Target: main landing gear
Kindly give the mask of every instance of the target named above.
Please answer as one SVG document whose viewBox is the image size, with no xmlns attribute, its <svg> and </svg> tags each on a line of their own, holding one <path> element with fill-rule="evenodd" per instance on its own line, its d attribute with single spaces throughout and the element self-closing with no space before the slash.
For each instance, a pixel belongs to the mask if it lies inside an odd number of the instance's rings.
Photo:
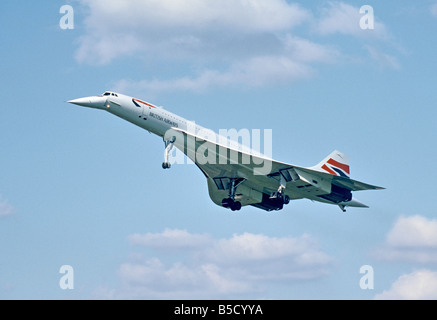
<svg viewBox="0 0 437 320">
<path fill-rule="evenodd" d="M 242 206 L 241 202 L 237 201 L 235 201 L 235 195 L 237 187 L 243 182 L 246 180 L 243 178 L 238 178 L 236 179 L 231 179 L 229 187 L 229 197 L 222 200 L 222 206 L 226 208 L 230 208 L 233 211 L 238 211 L 240 210 Z"/>
<path fill-rule="evenodd" d="M 289 204 L 290 200 L 290 198 L 288 195 L 284 195 L 282 191 L 283 190 L 279 191 L 278 191 L 272 194 L 269 199 L 270 201 L 270 205 L 273 205 L 277 211 L 283 209 L 283 206 Z"/>
<path fill-rule="evenodd" d="M 232 200 L 234 199 L 228 198 L 226 198 L 222 200 L 222 206 L 226 208 L 230 208 L 233 211 L 239 211 L 241 208 L 242 207 L 241 202 L 237 201 Z"/>
<path fill-rule="evenodd" d="M 265 198 L 261 204 L 264 206 L 267 211 L 271 211 L 274 210 L 278 211 L 283 209 L 283 206 L 289 204 L 290 200 L 290 197 L 284 193 L 284 191 L 286 187 L 286 181 L 282 174 L 280 176 L 280 185 L 277 191 L 273 193 L 268 197 Z"/>
<path fill-rule="evenodd" d="M 163 139 L 163 140 L 165 144 L 164 161 L 162 164 L 162 168 L 165 169 L 169 169 L 171 166 L 169 159 L 170 152 L 172 149 L 173 148 L 176 137 L 173 136 L 171 140 L 167 140 Z"/>
</svg>

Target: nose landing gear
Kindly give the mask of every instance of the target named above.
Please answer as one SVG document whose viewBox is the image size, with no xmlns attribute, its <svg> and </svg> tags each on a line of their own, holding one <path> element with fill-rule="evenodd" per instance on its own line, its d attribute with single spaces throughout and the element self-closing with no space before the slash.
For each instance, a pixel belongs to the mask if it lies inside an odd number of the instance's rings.
<svg viewBox="0 0 437 320">
<path fill-rule="evenodd" d="M 170 152 L 172 149 L 176 140 L 176 137 L 173 136 L 171 140 L 167 140 L 163 139 L 163 140 L 165 144 L 164 161 L 162 164 L 162 168 L 165 169 L 169 169 L 171 166 L 169 159 Z"/>
</svg>

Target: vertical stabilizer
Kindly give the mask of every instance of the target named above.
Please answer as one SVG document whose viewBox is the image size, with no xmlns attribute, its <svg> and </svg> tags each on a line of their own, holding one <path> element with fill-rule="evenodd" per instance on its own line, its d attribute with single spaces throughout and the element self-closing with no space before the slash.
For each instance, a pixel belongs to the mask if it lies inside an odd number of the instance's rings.
<svg viewBox="0 0 437 320">
<path fill-rule="evenodd" d="M 349 178 L 350 176 L 349 157 L 339 151 L 335 150 L 328 156 L 312 169 L 323 172 L 338 176 L 345 177 Z"/>
</svg>

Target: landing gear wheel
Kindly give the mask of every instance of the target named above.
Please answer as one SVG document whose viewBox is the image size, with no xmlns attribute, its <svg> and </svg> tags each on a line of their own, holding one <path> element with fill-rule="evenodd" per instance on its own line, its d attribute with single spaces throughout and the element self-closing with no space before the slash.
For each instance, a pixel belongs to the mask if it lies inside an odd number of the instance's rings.
<svg viewBox="0 0 437 320">
<path fill-rule="evenodd" d="M 290 197 L 287 195 L 286 194 L 283 198 L 283 202 L 285 205 L 289 204 L 290 200 Z"/>
<path fill-rule="evenodd" d="M 242 207 L 241 202 L 232 200 L 231 198 L 226 198 L 222 200 L 222 206 L 226 208 L 230 208 L 233 211 L 239 211 L 241 208 Z"/>
<path fill-rule="evenodd" d="M 228 198 L 226 198 L 222 200 L 222 206 L 226 208 L 230 208 L 233 202 L 232 199 Z"/>
<path fill-rule="evenodd" d="M 237 201 L 235 202 L 233 202 L 233 203 L 230 208 L 231 208 L 232 211 L 239 211 L 241 208 L 242 207 L 241 202 Z"/>
<path fill-rule="evenodd" d="M 162 168 L 165 169 L 169 169 L 171 166 L 172 165 L 168 162 L 163 162 L 162 164 Z"/>
</svg>

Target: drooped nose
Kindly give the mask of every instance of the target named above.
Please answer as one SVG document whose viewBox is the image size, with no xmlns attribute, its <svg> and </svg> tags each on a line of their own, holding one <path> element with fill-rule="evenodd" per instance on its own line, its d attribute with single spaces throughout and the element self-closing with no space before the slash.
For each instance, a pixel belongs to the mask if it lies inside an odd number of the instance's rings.
<svg viewBox="0 0 437 320">
<path fill-rule="evenodd" d="M 83 97 L 85 98 L 80 98 L 67 101 L 69 103 L 85 107 L 96 108 L 104 108 L 105 106 L 106 99 L 102 97 Z"/>
</svg>

